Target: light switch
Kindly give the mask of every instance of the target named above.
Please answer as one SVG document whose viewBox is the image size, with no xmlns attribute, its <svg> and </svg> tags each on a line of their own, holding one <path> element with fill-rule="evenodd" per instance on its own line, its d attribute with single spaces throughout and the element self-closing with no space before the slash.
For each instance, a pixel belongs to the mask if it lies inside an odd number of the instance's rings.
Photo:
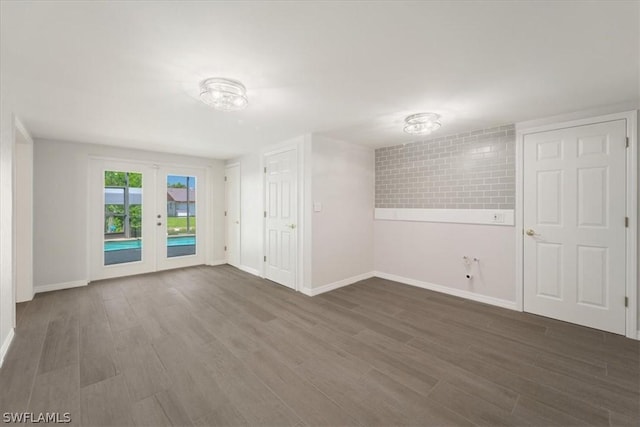
<svg viewBox="0 0 640 427">
<path fill-rule="evenodd" d="M 314 202 L 313 204 L 313 208 L 314 212 L 321 212 L 322 208 L 322 204 L 319 202 Z"/>
</svg>

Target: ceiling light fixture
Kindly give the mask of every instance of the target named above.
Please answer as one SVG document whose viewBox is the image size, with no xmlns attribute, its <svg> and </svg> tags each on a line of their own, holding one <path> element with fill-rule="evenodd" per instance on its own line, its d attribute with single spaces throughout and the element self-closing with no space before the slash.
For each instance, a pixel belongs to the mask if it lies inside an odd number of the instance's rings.
<svg viewBox="0 0 640 427">
<path fill-rule="evenodd" d="M 441 127 L 440 116 L 439 114 L 427 112 L 429 113 L 420 113 L 411 115 L 405 118 L 404 132 L 413 135 L 427 135 Z"/>
<path fill-rule="evenodd" d="M 200 99 L 206 104 L 220 111 L 237 111 L 246 108 L 248 104 L 248 99 L 246 95 L 246 89 L 244 85 L 237 80 L 222 78 L 210 78 L 203 80 L 200 84 Z"/>
</svg>

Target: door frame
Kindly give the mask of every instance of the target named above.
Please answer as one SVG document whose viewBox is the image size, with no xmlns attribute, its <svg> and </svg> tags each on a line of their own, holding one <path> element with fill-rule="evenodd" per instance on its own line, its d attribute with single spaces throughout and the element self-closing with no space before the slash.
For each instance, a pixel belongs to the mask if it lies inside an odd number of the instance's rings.
<svg viewBox="0 0 640 427">
<path fill-rule="evenodd" d="M 625 337 L 640 340 L 640 331 L 638 327 L 638 282 L 637 278 L 638 266 L 637 250 L 638 234 L 638 110 L 623 112 L 567 121 L 556 121 L 542 125 L 517 127 L 516 138 L 516 162 L 515 166 L 516 188 L 515 203 L 516 275 L 516 308 L 520 311 L 524 311 L 524 196 L 524 139 L 526 135 L 566 128 L 619 120 L 625 120 L 629 144 L 626 161 L 627 168 L 626 179 L 626 215 L 629 219 L 629 226 L 626 230 L 626 294 L 629 300 L 626 309 Z"/>
<path fill-rule="evenodd" d="M 228 263 L 229 260 L 227 248 L 229 247 L 229 237 L 228 233 L 229 229 L 229 223 L 228 225 L 229 218 L 227 215 L 229 208 L 228 192 L 227 173 L 228 169 L 236 167 L 238 168 L 238 193 L 239 215 L 242 216 L 242 171 L 240 162 L 233 162 L 225 165 L 225 213 L 224 217 L 225 225 L 225 263 Z M 240 219 L 241 223 L 239 229 L 240 237 L 239 235 L 238 258 L 239 262 L 237 268 L 243 265 L 242 260 L 242 219 Z"/>
<path fill-rule="evenodd" d="M 266 163 L 265 158 L 268 156 L 292 150 L 296 151 L 297 165 L 297 229 L 296 234 L 297 242 L 296 265 L 295 283 L 293 289 L 299 293 L 305 286 L 305 273 L 307 272 L 305 266 L 305 261 L 310 255 L 305 244 L 307 240 L 307 225 L 304 208 L 307 201 L 305 197 L 305 137 L 299 137 L 265 149 L 261 152 L 260 159 L 260 167 L 259 172 L 262 177 L 261 205 L 263 212 L 266 211 L 266 199 L 265 194 L 267 186 L 265 168 Z M 263 260 L 266 255 L 266 221 L 263 215 L 262 220 L 262 231 L 261 235 L 262 241 L 262 256 L 260 262 L 260 277 L 265 278 L 266 274 L 265 263 Z"/>
</svg>

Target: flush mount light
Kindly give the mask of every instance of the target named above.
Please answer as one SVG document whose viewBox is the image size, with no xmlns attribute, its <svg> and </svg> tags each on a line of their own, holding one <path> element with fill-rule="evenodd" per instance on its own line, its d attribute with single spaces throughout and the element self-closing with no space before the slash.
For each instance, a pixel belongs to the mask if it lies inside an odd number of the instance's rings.
<svg viewBox="0 0 640 427">
<path fill-rule="evenodd" d="M 440 115 L 433 113 L 417 113 L 409 116 L 405 118 L 404 132 L 414 135 L 427 135 L 441 127 L 440 119 Z"/>
<path fill-rule="evenodd" d="M 248 99 L 246 95 L 246 89 L 244 85 L 238 81 L 232 79 L 220 78 L 209 78 L 200 82 L 200 98 L 206 104 L 220 111 L 236 111 L 244 109 L 248 104 Z"/>
</svg>

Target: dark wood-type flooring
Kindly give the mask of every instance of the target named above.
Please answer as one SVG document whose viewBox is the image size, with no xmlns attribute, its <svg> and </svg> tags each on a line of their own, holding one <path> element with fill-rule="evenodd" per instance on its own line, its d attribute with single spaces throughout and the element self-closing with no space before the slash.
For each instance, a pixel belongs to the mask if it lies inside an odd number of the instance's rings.
<svg viewBox="0 0 640 427">
<path fill-rule="evenodd" d="M 98 282 L 86 287 L 40 294 L 31 302 L 19 305 L 16 335 L 0 373 L 0 412 L 71 412 L 72 425 L 164 425 L 375 426 L 408 425 L 420 426 L 479 425 L 597 426 L 639 425 L 639 342 L 618 336 L 524 313 L 515 312 L 374 278 L 311 298 L 227 266 L 198 267 Z"/>
</svg>

